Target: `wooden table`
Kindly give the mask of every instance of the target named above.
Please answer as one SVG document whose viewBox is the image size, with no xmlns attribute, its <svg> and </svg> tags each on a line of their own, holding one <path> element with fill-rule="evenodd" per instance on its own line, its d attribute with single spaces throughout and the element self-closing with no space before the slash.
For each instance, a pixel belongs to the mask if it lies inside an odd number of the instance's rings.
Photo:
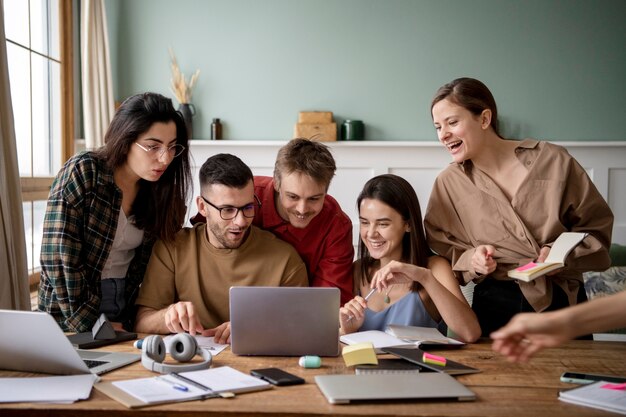
<svg viewBox="0 0 626 417">
<path fill-rule="evenodd" d="M 482 416 L 530 417 L 549 416 L 610 416 L 616 414 L 568 404 L 557 400 L 559 390 L 574 386 L 559 382 L 559 375 L 565 370 L 610 375 L 626 375 L 626 344 L 617 342 L 572 341 L 560 348 L 545 350 L 527 364 L 511 364 L 491 350 L 489 341 L 485 340 L 456 350 L 438 351 L 449 358 L 480 369 L 481 373 L 456 377 L 478 395 L 474 402 L 421 401 L 375 402 L 345 405 L 330 405 L 314 383 L 314 375 L 352 373 L 352 369 L 345 367 L 342 358 L 323 358 L 323 366 L 319 369 L 303 369 L 297 365 L 298 358 L 274 357 L 241 357 L 234 355 L 227 349 L 214 358 L 214 366 L 228 365 L 247 373 L 253 368 L 278 367 L 305 378 L 307 384 L 287 387 L 276 387 L 272 390 L 241 394 L 232 399 L 214 399 L 154 406 L 130 410 L 94 389 L 89 399 L 71 404 L 40 404 L 32 403 L 0 404 L 0 416 L 103 416 L 108 417 L 130 415 L 170 416 L 223 416 L 318 416 L 322 415 L 343 416 Z M 103 380 L 113 380 L 146 377 L 154 374 L 144 369 L 139 362 L 104 375 Z M 104 350 L 135 351 L 130 342 L 104 348 Z M 16 375 L 3 370 L 0 376 Z"/>
</svg>

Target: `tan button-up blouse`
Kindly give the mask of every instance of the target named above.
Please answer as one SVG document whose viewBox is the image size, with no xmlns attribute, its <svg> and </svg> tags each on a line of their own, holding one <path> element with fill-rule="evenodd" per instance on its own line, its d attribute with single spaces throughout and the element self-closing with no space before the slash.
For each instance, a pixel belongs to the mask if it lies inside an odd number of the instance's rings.
<svg viewBox="0 0 626 417">
<path fill-rule="evenodd" d="M 576 303 L 576 294 L 582 282 L 582 271 L 603 270 L 610 266 L 609 251 L 613 221 L 612 212 L 582 167 L 563 147 L 545 142 L 527 139 L 520 142 L 515 151 L 518 159 L 529 170 L 526 178 L 510 201 L 494 181 L 468 161 L 461 164 L 453 163 L 437 177 L 430 198 L 425 218 L 425 227 L 429 244 L 434 251 L 449 259 L 462 285 L 471 281 L 479 282 L 486 277 L 477 274 L 471 267 L 471 259 L 477 246 L 487 244 L 493 245 L 496 249 L 494 256 L 498 267 L 489 277 L 508 281 L 507 271 L 537 258 L 541 247 L 550 246 L 563 231 L 586 232 L 590 234 L 567 256 L 565 269 L 555 275 L 541 277 L 529 283 L 518 282 L 523 294 L 536 311 L 542 311 L 550 305 L 552 298 L 551 282 L 561 287 L 569 297 L 570 305 Z"/>
</svg>

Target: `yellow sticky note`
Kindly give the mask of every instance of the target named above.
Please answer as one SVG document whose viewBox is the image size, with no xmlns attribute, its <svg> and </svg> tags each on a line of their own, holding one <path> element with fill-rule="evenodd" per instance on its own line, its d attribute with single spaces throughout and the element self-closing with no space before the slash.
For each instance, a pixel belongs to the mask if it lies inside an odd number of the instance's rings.
<svg viewBox="0 0 626 417">
<path fill-rule="evenodd" d="M 365 364 L 377 365 L 378 363 L 377 357 L 372 342 L 364 342 L 361 343 L 345 346 L 342 351 L 342 356 L 345 362 L 346 366 L 351 366 Z"/>
</svg>

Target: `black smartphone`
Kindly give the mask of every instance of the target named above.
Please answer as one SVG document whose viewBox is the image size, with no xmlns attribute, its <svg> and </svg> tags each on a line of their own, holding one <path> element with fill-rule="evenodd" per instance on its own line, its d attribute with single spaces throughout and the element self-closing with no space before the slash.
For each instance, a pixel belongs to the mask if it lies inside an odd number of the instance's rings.
<svg viewBox="0 0 626 417">
<path fill-rule="evenodd" d="M 280 386 L 301 384 L 306 383 L 304 379 L 300 377 L 287 372 L 281 369 L 277 368 L 265 368 L 261 369 L 256 369 L 251 371 L 251 375 L 262 379 L 274 385 Z"/>
<path fill-rule="evenodd" d="M 605 381 L 613 383 L 626 383 L 626 377 L 614 376 L 579 373 L 569 372 L 565 372 L 561 375 L 560 379 L 562 382 L 580 384 L 589 384 L 598 381 Z"/>
</svg>

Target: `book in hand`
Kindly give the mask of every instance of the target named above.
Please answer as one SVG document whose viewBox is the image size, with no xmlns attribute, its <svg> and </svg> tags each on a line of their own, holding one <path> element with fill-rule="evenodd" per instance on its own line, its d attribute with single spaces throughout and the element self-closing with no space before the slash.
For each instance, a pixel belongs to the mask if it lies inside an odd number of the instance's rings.
<svg viewBox="0 0 626 417">
<path fill-rule="evenodd" d="M 523 281 L 529 282 L 554 270 L 565 267 L 565 260 L 569 254 L 587 235 L 587 233 L 573 232 L 565 232 L 560 235 L 554 243 L 545 261 L 541 263 L 532 262 L 507 272 L 509 277 Z"/>
<path fill-rule="evenodd" d="M 407 373 L 412 374 L 418 373 L 422 368 L 418 365 L 402 359 L 379 359 L 377 365 L 371 365 L 367 364 L 363 365 L 357 365 L 355 368 L 355 374 L 359 375 L 376 374 L 403 374 Z"/>
<path fill-rule="evenodd" d="M 594 383 L 559 392 L 559 400 L 574 404 L 596 408 L 626 415 L 626 383 L 612 383 L 605 381 L 599 381 Z"/>
<path fill-rule="evenodd" d="M 116 381 L 107 381 L 96 384 L 95 388 L 130 408 L 174 402 L 179 402 L 221 397 L 238 393 L 249 392 L 273 388 L 270 383 L 241 372 L 228 366 L 219 367 L 203 370 L 169 374 L 153 377 Z"/>
</svg>

